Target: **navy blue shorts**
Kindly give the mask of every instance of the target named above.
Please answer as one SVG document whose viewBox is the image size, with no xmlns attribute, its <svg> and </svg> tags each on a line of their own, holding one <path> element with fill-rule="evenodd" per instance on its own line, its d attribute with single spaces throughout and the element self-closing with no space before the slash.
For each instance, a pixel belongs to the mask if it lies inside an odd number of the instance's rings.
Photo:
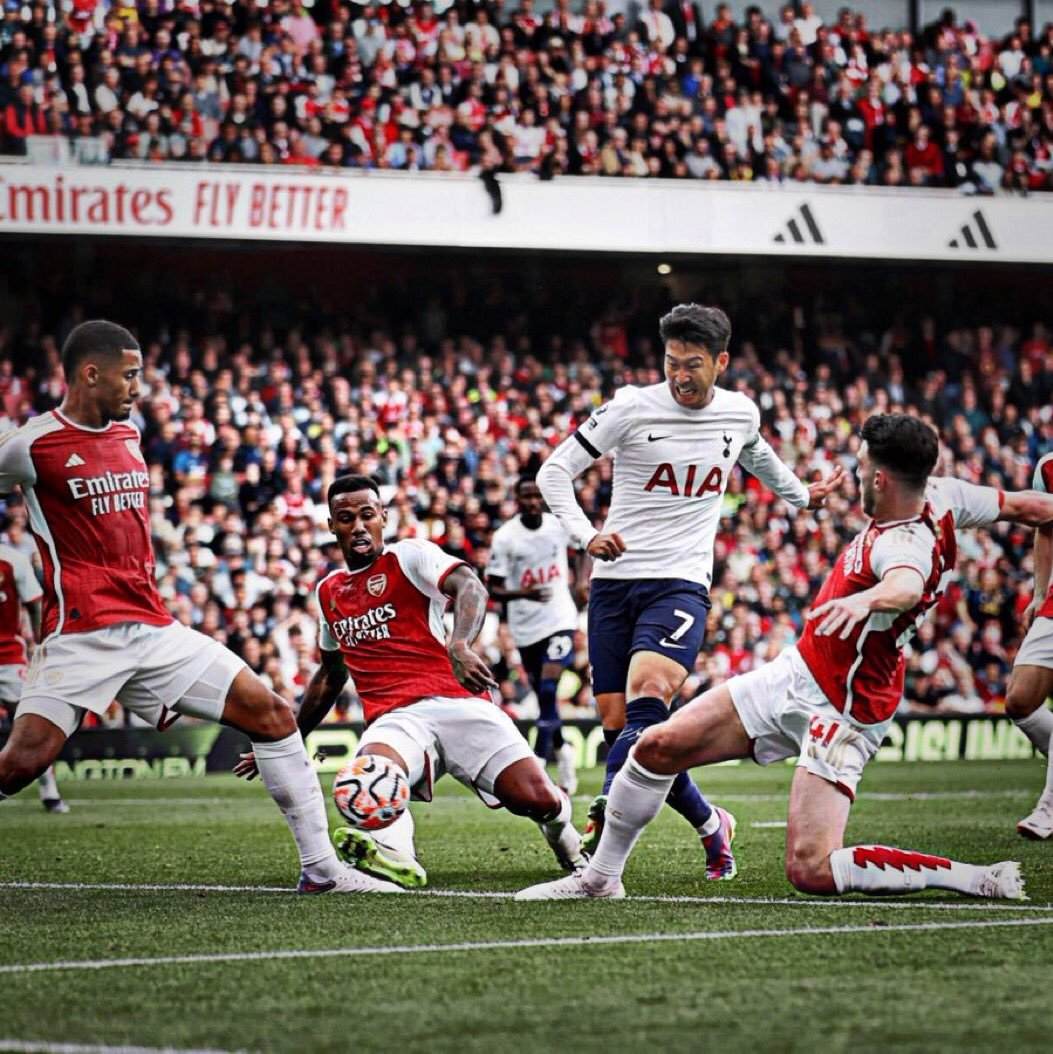
<svg viewBox="0 0 1053 1054">
<path fill-rule="evenodd" d="M 559 663 L 564 670 L 570 665 L 574 657 L 573 631 L 565 630 L 553 634 L 530 645 L 519 647 L 520 656 L 534 690 L 538 691 L 541 679 L 542 667 L 548 663 Z"/>
<path fill-rule="evenodd" d="M 589 650 L 594 694 L 625 693 L 630 659 L 636 651 L 651 651 L 668 657 L 691 671 L 703 642 L 711 602 L 707 589 L 700 584 L 682 579 L 636 580 L 594 579 L 590 588 L 588 627 Z"/>
</svg>

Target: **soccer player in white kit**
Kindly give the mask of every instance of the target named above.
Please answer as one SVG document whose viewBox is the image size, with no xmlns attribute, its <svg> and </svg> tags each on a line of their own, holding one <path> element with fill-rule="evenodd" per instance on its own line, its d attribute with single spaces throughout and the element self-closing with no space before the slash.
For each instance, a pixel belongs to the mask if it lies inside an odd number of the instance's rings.
<svg viewBox="0 0 1053 1054">
<path fill-rule="evenodd" d="M 403 769 L 416 800 L 431 801 L 433 784 L 446 773 L 474 790 L 485 804 L 534 819 L 564 871 L 584 866 L 569 798 L 553 785 L 527 742 L 488 693 L 496 687 L 491 671 L 471 647 L 481 628 L 488 601 L 486 590 L 468 565 L 427 540 L 407 539 L 385 546 L 382 535 L 387 516 L 375 481 L 367 476 L 347 475 L 337 478 L 328 489 L 329 522 L 347 566 L 331 573 L 318 584 L 320 665 L 305 693 L 296 722 L 306 737 L 333 707 L 350 674 L 362 702 L 367 726 L 356 753 L 382 757 Z M 412 888 L 426 885 L 426 873 L 416 857 L 413 816 L 407 809 L 394 824 L 371 834 L 351 827 L 338 828 L 333 837 L 342 855 L 360 869 Z M 244 755 L 234 772 L 251 780 L 256 772 L 252 753 Z M 453 599 L 453 627 L 447 644 L 442 613 Z"/>
<path fill-rule="evenodd" d="M 594 690 L 609 749 L 604 791 L 591 805 L 583 846 L 589 852 L 599 840 L 608 788 L 642 730 L 668 718 L 670 703 L 694 666 L 704 635 L 710 600 L 714 542 L 720 519 L 724 493 L 735 464 L 742 466 L 795 508 L 819 507 L 844 476 L 840 467 L 826 480 L 806 487 L 780 459 L 761 435 L 759 408 L 745 395 L 718 387 L 715 382 L 729 364 L 730 321 L 718 308 L 683 303 L 661 318 L 659 328 L 665 351 L 666 382 L 644 387 L 625 386 L 558 447 L 541 468 L 537 478 L 548 505 L 572 539 L 596 559 L 590 590 L 588 631 Z M 724 810 L 711 808 L 685 772 L 671 787 L 669 802 L 697 830 L 705 850 L 707 879 L 728 880 L 737 873 L 733 855 L 734 818 Z M 609 514 L 601 532 L 594 527 L 577 502 L 572 481 L 606 453 L 614 453 L 613 495 Z"/>
<path fill-rule="evenodd" d="M 27 645 L 23 634 L 22 613 L 23 605 L 29 614 L 34 640 L 39 641 L 41 620 L 41 598 L 43 593 L 29 560 L 24 553 L 3 542 L 0 546 L 0 703 L 4 703 L 10 715 L 14 713 L 26 674 L 28 660 Z M 52 766 L 39 777 L 40 800 L 47 811 L 57 813 L 67 813 L 70 807 L 62 800 Z"/>
<path fill-rule="evenodd" d="M 539 715 L 536 725 L 535 754 L 545 762 L 555 752 L 560 787 L 572 796 L 577 789 L 576 752 L 563 738 L 557 699 L 558 680 L 573 658 L 578 611 L 570 590 L 567 550 L 571 540 L 557 518 L 544 510 L 544 498 L 535 480 L 522 478 L 515 485 L 518 515 L 501 526 L 493 535 L 487 577 L 491 598 L 505 603 L 507 622 L 538 701 Z"/>
<path fill-rule="evenodd" d="M 1015 659 L 1007 691 L 1006 712 L 1025 733 L 1040 752 L 1047 756 L 1045 786 L 1033 811 L 1016 825 L 1020 836 L 1035 840 L 1049 839 L 1053 834 L 1053 714 L 1046 701 L 1053 693 L 1053 591 L 1050 580 L 1053 563 L 1053 524 L 1036 528 L 1034 547 L 1034 598 L 1028 610 L 1031 623 Z M 1053 452 L 1042 457 L 1034 469 L 1033 489 L 1046 493 L 1053 493 Z"/>
<path fill-rule="evenodd" d="M 519 900 L 623 898 L 622 872 L 640 832 L 657 814 L 675 774 L 691 767 L 751 757 L 761 765 L 798 757 L 790 798 L 786 840 L 786 876 L 797 889 L 810 894 L 857 892 L 894 895 L 932 887 L 992 898 L 1025 899 L 1018 863 L 1007 861 L 985 866 L 883 845 L 844 846 L 844 830 L 863 768 L 877 753 L 902 697 L 905 667 L 904 648 L 953 575 L 957 553 L 956 528 L 984 526 L 1001 519 L 1036 526 L 1053 522 L 1053 497 L 1032 491 L 1010 494 L 952 479 L 928 480 L 939 454 L 936 432 L 918 419 L 904 414 L 873 415 L 863 426 L 858 468 L 863 510 L 871 519 L 835 563 L 817 597 L 800 641 L 773 661 L 710 690 L 643 735 L 611 789 L 604 832 L 587 868 L 569 878 L 520 891 Z"/>
<path fill-rule="evenodd" d="M 103 713 L 114 700 L 163 731 L 181 714 L 225 723 L 249 735 L 265 785 L 288 823 L 300 853 L 299 893 L 402 892 L 398 887 L 363 874 L 340 861 L 330 841 L 324 797 L 289 706 L 248 669 L 244 662 L 216 641 L 177 622 L 166 609 L 156 585 L 147 498 L 150 482 L 137 428 L 127 422 L 138 397 L 142 358 L 137 341 L 126 329 L 105 320 L 75 326 L 63 346 L 62 358 L 68 389 L 61 406 L 0 437 L 0 490 L 21 489 L 44 567 L 43 640 L 30 663 L 10 737 L 0 753 L 0 799 L 18 792 L 46 771 L 87 712 Z"/>
</svg>

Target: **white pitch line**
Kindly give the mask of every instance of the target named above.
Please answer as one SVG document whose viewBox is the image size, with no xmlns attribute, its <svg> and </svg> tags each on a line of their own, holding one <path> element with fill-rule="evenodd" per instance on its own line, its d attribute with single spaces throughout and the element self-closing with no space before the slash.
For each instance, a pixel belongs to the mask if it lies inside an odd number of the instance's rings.
<svg viewBox="0 0 1053 1054">
<path fill-rule="evenodd" d="M 783 820 L 777 820 L 775 821 L 757 821 L 750 824 L 751 828 L 764 829 L 787 828 L 787 821 Z"/>
<path fill-rule="evenodd" d="M 1053 912 L 1053 903 L 996 903 L 985 900 L 967 900 L 959 902 L 932 901 L 923 899 L 910 900 L 870 899 L 823 899 L 672 895 L 641 895 L 632 895 L 628 900 L 638 903 L 717 905 L 730 906 L 781 906 L 811 908 L 876 908 L 896 910 Z M 0 889 L 24 890 L 188 892 L 294 894 L 293 888 L 288 886 L 265 886 L 177 883 L 81 883 L 10 881 L 0 883 Z M 423 889 L 414 892 L 409 896 L 442 899 L 478 899 L 511 900 L 515 894 L 509 891 Z"/>
<path fill-rule="evenodd" d="M 25 1040 L 0 1039 L 0 1052 L 15 1052 L 15 1054 L 234 1054 L 230 1052 L 203 1048 L 199 1049 L 188 1048 L 128 1046 L 124 1045 L 103 1045 L 44 1042 Z"/>
<path fill-rule="evenodd" d="M 327 958 L 379 957 L 384 956 L 584 946 L 647 944 L 663 942 L 686 942 L 857 934 L 874 934 L 1053 925 L 1053 917 L 959 922 L 931 922 L 884 925 L 810 927 L 787 929 L 703 931 L 699 932 L 632 934 L 465 942 L 454 944 L 433 944 L 317 949 L 295 949 L 264 951 L 198 954 L 101 960 L 79 960 L 0 965 L 1 975 L 172 965 L 187 965 Z"/>
</svg>

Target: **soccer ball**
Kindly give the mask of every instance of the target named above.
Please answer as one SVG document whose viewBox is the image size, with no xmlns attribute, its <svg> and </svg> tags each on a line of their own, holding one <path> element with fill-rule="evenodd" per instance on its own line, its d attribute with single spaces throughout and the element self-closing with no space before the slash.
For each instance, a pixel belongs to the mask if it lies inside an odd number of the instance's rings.
<svg viewBox="0 0 1053 1054">
<path fill-rule="evenodd" d="M 333 795 L 336 806 L 341 815 L 357 828 L 369 831 L 376 831 L 390 826 L 403 814 L 409 802 L 410 790 L 406 776 L 398 766 L 376 755 L 359 755 L 343 766 L 334 778 Z"/>
</svg>

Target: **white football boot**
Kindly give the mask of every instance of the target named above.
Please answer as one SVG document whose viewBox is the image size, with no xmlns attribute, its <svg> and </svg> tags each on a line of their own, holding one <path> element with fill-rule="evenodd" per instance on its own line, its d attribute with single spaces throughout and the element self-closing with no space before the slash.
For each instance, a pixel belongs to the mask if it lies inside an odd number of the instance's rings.
<svg viewBox="0 0 1053 1054">
<path fill-rule="evenodd" d="M 516 893 L 514 899 L 520 901 L 564 900 L 585 899 L 624 899 L 626 895 L 624 885 L 620 880 L 615 884 L 605 889 L 597 889 L 586 885 L 584 879 L 584 870 L 580 869 L 565 878 L 528 887 Z"/>
<path fill-rule="evenodd" d="M 987 866 L 974 893 L 978 896 L 996 899 L 1027 900 L 1023 879 L 1018 862 L 1005 861 Z"/>
<path fill-rule="evenodd" d="M 1030 815 L 1017 824 L 1017 832 L 1023 837 L 1033 840 L 1046 840 L 1053 836 L 1053 796 L 1048 796 L 1043 795 Z"/>
</svg>

